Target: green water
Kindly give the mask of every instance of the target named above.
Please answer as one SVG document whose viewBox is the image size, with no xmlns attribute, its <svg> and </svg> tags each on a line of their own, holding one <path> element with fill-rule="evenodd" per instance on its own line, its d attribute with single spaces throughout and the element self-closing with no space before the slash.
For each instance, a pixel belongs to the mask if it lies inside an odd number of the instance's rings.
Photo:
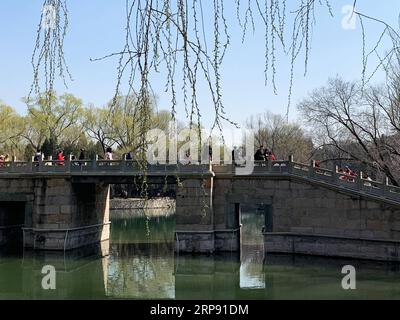
<svg viewBox="0 0 400 320">
<path fill-rule="evenodd" d="M 143 217 L 112 221 L 111 239 L 109 244 L 103 244 L 103 248 L 88 248 L 67 253 L 39 252 L 26 251 L 21 253 L 12 253 L 1 247 L 0 256 L 0 299 L 230 299 L 400 299 L 400 265 L 362 261 L 330 259 L 313 257 L 278 255 L 264 256 L 261 233 L 262 216 L 254 214 L 243 214 L 242 254 L 231 253 L 212 255 L 174 255 L 174 237 L 175 221 L 173 216 L 148 219 Z M 353 291 L 344 291 L 341 286 L 343 276 L 341 272 L 342 266 L 351 264 L 357 269 L 357 289 Z M 44 276 L 41 272 L 44 265 L 53 265 L 56 270 L 56 290 L 43 290 L 41 283 Z M 108 248 L 109 254 L 101 257 Z"/>
</svg>

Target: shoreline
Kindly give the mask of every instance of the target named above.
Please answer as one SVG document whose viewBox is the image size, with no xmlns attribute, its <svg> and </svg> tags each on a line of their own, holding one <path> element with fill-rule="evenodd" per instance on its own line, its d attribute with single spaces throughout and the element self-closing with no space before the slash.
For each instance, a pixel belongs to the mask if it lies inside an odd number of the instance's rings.
<svg viewBox="0 0 400 320">
<path fill-rule="evenodd" d="M 164 197 L 144 200 L 146 199 L 136 198 L 132 198 L 126 199 L 118 198 L 110 199 L 110 217 L 114 219 L 119 218 L 123 218 L 150 217 L 167 217 L 175 214 L 176 204 L 176 200 L 168 197 Z"/>
</svg>

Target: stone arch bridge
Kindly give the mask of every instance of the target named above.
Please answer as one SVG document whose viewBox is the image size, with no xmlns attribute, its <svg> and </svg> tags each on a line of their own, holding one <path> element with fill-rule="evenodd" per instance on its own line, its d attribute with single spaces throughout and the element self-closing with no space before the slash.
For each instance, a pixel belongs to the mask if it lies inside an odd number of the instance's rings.
<svg viewBox="0 0 400 320">
<path fill-rule="evenodd" d="M 291 160 L 262 163 L 255 163 L 253 173 L 246 175 L 238 174 L 238 166 L 228 165 L 148 165 L 144 168 L 132 161 L 67 161 L 61 165 L 56 161 L 24 162 L 13 161 L 0 165 L 0 245 L 6 244 L 17 235 L 22 235 L 23 246 L 40 250 L 68 250 L 108 240 L 110 231 L 109 212 L 109 184 L 133 183 L 139 178 L 145 176 L 148 183 L 167 183 L 176 189 L 176 252 L 191 252 L 240 251 L 240 214 L 242 205 L 256 205 L 265 218 L 265 224 L 259 228 L 264 233 L 265 252 L 306 254 L 371 259 L 387 261 L 400 261 L 400 188 L 376 181 L 365 180 L 361 177 L 348 177 L 336 170 L 329 170 L 295 162 Z"/>
</svg>

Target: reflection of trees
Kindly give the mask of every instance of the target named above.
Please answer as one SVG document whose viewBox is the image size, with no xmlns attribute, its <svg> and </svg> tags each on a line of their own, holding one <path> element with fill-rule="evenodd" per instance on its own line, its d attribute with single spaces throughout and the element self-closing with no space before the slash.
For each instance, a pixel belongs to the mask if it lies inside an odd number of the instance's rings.
<svg viewBox="0 0 400 320">
<path fill-rule="evenodd" d="M 108 279 L 108 295 L 113 297 L 124 298 L 159 299 L 174 298 L 175 294 L 175 282 L 173 274 L 174 268 L 174 240 L 175 216 L 156 217 L 148 218 L 145 216 L 125 219 L 114 219 L 112 222 L 110 260 Z"/>
<path fill-rule="evenodd" d="M 175 280 L 173 275 L 174 267 L 174 255 L 173 248 L 166 245 L 145 245 L 133 244 L 129 245 L 125 244 L 112 247 L 110 260 L 108 282 L 108 295 L 113 297 L 124 298 L 158 299 L 167 298 L 174 298 L 174 290 Z"/>
</svg>

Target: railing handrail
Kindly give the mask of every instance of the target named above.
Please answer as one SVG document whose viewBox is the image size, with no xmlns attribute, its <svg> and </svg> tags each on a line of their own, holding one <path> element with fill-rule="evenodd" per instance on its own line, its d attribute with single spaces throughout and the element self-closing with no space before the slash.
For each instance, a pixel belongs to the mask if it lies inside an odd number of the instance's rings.
<svg viewBox="0 0 400 320">
<path fill-rule="evenodd" d="M 103 173 L 109 171 L 113 173 L 120 171 L 127 174 L 129 170 L 140 171 L 143 167 L 150 172 L 180 173 L 186 174 L 191 172 L 195 174 L 207 172 L 221 174 L 226 174 L 235 175 L 235 168 L 245 166 L 247 162 L 235 165 L 225 163 L 221 165 L 217 164 L 209 164 L 193 163 L 189 164 L 175 163 L 148 163 L 144 164 L 137 160 L 115 159 L 116 160 L 99 159 L 96 157 L 93 159 L 86 159 L 82 160 L 76 159 L 55 160 L 51 159 L 47 160 L 39 159 L 39 161 L 18 161 L 14 158 L 10 161 L 0 163 L 0 176 L 2 173 L 9 174 L 44 173 L 48 174 L 73 173 L 81 172 L 80 173 L 88 172 L 88 174 L 95 172 Z M 324 182 L 334 186 L 344 187 L 352 190 L 387 198 L 396 201 L 400 202 L 400 187 L 390 185 L 387 180 L 383 182 L 365 179 L 362 173 L 354 175 L 344 172 L 339 172 L 338 169 L 332 170 L 315 166 L 314 160 L 311 165 L 291 160 L 259 161 L 253 161 L 254 167 L 254 174 L 290 174 L 303 177 L 311 180 Z"/>
</svg>

